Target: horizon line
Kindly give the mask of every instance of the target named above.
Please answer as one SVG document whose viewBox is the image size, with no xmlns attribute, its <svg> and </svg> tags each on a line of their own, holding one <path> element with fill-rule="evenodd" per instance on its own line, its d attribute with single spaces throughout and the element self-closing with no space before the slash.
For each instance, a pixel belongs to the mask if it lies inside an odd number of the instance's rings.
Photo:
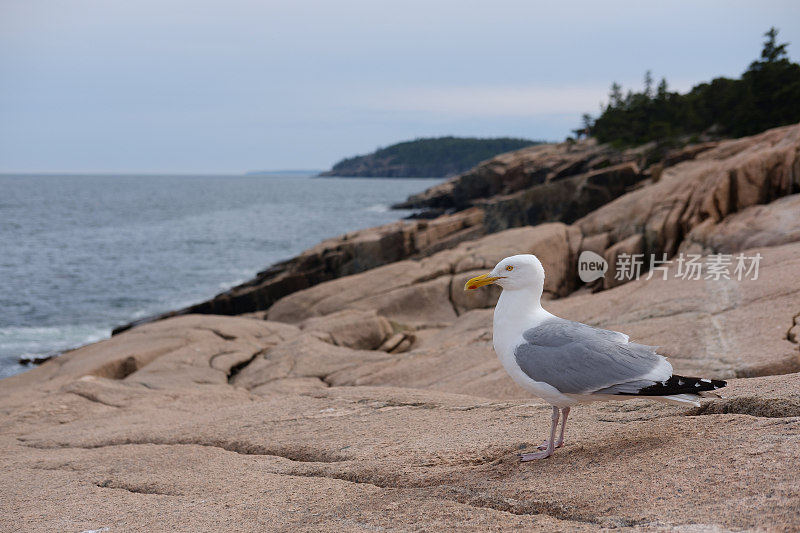
<svg viewBox="0 0 800 533">
<path fill-rule="evenodd" d="M 261 170 L 205 172 L 175 171 L 74 171 L 12 171 L 0 170 L 0 176 L 241 176 L 265 174 L 296 173 L 317 173 L 325 171 L 325 169 L 282 169 L 278 170 Z"/>
</svg>

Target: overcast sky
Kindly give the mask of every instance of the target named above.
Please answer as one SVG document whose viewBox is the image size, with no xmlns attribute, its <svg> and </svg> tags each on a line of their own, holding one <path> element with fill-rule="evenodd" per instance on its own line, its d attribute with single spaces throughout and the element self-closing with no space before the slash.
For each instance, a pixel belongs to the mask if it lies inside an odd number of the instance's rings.
<svg viewBox="0 0 800 533">
<path fill-rule="evenodd" d="M 487 0 L 335 0 L 274 2 L 267 0 L 0 0 L 0 172 L 130 172 L 235 173 L 256 169 L 325 169 L 339 159 L 419 136 L 513 136 L 560 141 L 579 123 L 582 112 L 597 113 L 612 80 L 639 89 L 645 69 L 666 77 L 672 88 L 683 90 L 718 75 L 738 76 L 760 52 L 763 31 L 777 25 L 794 61 L 800 57 L 800 2 L 786 0 L 661 2 L 577 0 L 562 2 Z"/>
</svg>

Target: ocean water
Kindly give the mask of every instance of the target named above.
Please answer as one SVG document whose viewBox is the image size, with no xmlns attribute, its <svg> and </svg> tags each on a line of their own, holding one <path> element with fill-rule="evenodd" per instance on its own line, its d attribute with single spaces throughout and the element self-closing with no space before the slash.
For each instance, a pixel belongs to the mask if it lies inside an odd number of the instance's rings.
<svg viewBox="0 0 800 533">
<path fill-rule="evenodd" d="M 396 220 L 408 213 L 388 210 L 389 205 L 433 184 L 431 179 L 314 178 L 307 176 L 98 176 L 35 176 L 0 175 L 0 378 L 25 370 L 18 357 L 39 357 L 109 337 L 112 327 L 151 314 L 179 308 L 208 298 L 251 277 L 274 262 L 290 257 L 327 237 Z"/>
</svg>

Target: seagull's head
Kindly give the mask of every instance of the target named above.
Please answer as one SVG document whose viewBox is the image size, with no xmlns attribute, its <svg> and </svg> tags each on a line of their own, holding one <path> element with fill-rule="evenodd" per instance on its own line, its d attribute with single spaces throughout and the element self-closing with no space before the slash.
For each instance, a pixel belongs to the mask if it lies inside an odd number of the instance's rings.
<svg viewBox="0 0 800 533">
<path fill-rule="evenodd" d="M 472 290 L 490 284 L 497 284 L 505 290 L 534 289 L 541 293 L 543 287 L 545 274 L 542 264 L 536 256 L 531 254 L 522 254 L 504 258 L 488 273 L 472 278 L 465 283 L 465 290 Z"/>
</svg>

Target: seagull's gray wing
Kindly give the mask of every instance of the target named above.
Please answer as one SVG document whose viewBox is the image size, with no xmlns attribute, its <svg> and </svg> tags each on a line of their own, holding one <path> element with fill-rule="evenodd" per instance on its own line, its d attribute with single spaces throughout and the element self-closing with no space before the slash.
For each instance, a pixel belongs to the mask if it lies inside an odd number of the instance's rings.
<svg viewBox="0 0 800 533">
<path fill-rule="evenodd" d="M 595 328 L 581 323 L 554 317 L 524 332 L 524 342 L 516 347 L 514 354 L 516 361 L 525 374 L 533 380 L 546 383 L 567 394 L 624 394 L 669 378 L 672 373 L 672 367 L 663 356 L 657 354 L 654 347 L 628 342 L 628 337 L 622 333 Z"/>
</svg>

